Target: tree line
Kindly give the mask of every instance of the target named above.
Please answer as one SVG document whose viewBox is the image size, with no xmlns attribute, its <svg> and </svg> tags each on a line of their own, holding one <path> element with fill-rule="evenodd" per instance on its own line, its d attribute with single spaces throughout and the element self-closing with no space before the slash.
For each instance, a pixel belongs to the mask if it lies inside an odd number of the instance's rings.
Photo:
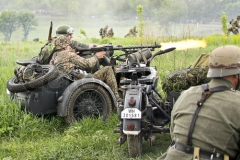
<svg viewBox="0 0 240 160">
<path fill-rule="evenodd" d="M 240 7 L 240 1 L 232 0 L 176 0 L 130 0 L 132 1 L 126 0 L 117 1 L 115 0 L 103 0 L 99 1 L 93 0 L 70 0 L 72 1 L 59 0 L 1 0 L 0 12 L 9 9 L 13 9 L 17 8 L 20 10 L 28 10 L 36 12 L 40 14 L 47 14 L 63 16 L 93 17 L 98 18 L 117 18 L 121 20 L 129 19 L 133 17 L 137 17 L 136 8 L 138 5 L 142 5 L 144 8 L 143 19 L 150 19 L 156 21 L 160 23 L 177 22 L 185 22 L 187 21 L 194 22 L 196 21 L 206 23 L 217 20 L 219 21 L 219 17 L 221 16 L 222 12 L 225 12 L 227 16 L 231 18 L 235 18 L 239 14 L 238 10 Z"/>
<path fill-rule="evenodd" d="M 3 11 L 0 15 L 0 32 L 2 32 L 3 33 L 5 37 L 5 41 L 10 41 L 12 34 L 15 31 L 21 27 L 22 27 L 23 31 L 23 36 L 22 40 L 24 41 L 27 40 L 28 36 L 31 31 L 35 29 L 35 28 L 38 24 L 38 22 L 36 18 L 34 13 L 27 11 L 19 11 L 21 12 L 13 11 Z"/>
</svg>

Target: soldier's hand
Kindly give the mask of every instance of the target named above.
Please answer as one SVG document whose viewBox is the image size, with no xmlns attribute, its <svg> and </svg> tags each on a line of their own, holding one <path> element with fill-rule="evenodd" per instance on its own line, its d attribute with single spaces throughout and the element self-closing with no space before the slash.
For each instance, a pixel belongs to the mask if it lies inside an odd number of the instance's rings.
<svg viewBox="0 0 240 160">
<path fill-rule="evenodd" d="M 105 51 L 99 51 L 101 52 L 96 52 L 96 54 L 95 54 L 98 58 L 99 59 L 104 58 L 104 57 L 106 53 Z"/>
</svg>

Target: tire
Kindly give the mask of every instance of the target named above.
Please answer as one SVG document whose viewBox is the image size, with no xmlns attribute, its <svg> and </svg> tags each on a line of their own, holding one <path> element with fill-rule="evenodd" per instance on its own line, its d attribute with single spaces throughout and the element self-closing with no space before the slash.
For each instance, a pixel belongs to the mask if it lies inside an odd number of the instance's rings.
<svg viewBox="0 0 240 160">
<path fill-rule="evenodd" d="M 43 84 L 44 84 L 53 80 L 58 76 L 58 72 L 57 68 L 53 65 L 42 65 L 43 69 L 44 72 L 48 72 L 46 73 L 44 73 L 44 75 L 32 81 L 25 83 L 18 83 L 16 76 L 12 77 L 7 83 L 7 89 L 11 92 L 24 92 L 28 90 L 30 90 L 43 86 Z"/>
<path fill-rule="evenodd" d="M 75 122 L 75 121 L 80 120 L 84 117 L 97 117 L 102 116 L 102 120 L 105 121 L 109 116 L 112 110 L 112 102 L 109 94 L 101 85 L 93 83 L 88 83 L 82 85 L 75 89 L 70 98 L 67 104 L 67 115 L 65 118 L 66 123 L 70 125 Z"/>
<path fill-rule="evenodd" d="M 134 158 L 141 155 L 142 153 L 142 136 L 138 135 L 127 135 L 127 139 L 128 147 L 129 154 L 131 158 Z"/>
</svg>

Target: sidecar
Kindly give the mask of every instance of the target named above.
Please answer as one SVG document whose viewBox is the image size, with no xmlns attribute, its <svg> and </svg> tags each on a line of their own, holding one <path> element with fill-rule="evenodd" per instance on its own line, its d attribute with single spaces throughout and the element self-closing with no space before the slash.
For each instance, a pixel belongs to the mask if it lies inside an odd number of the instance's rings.
<svg viewBox="0 0 240 160">
<path fill-rule="evenodd" d="M 30 70 L 35 73 L 35 79 L 24 83 L 20 81 L 17 76 L 15 76 L 8 80 L 7 85 L 8 92 L 11 98 L 15 101 L 20 104 L 22 109 L 35 115 L 42 115 L 57 114 L 57 115 L 65 118 L 65 120 L 68 124 L 72 124 L 75 120 L 79 120 L 84 117 L 91 116 L 95 117 L 102 116 L 102 120 L 105 120 L 109 115 L 112 109 L 112 108 L 116 106 L 116 100 L 114 95 L 112 91 L 108 85 L 101 81 L 97 79 L 92 78 L 91 74 L 87 75 L 85 78 L 75 81 L 70 77 L 66 75 L 59 75 L 57 69 L 52 65 L 43 65 L 37 64 L 35 59 L 23 61 L 17 61 L 17 63 L 23 67 L 25 72 L 30 72 Z M 31 69 L 26 69 L 28 65 L 35 66 Z"/>
</svg>

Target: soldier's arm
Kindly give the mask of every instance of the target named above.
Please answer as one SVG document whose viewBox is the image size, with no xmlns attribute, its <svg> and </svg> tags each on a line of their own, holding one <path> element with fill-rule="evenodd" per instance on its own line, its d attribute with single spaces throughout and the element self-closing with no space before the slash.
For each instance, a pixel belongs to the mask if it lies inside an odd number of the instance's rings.
<svg viewBox="0 0 240 160">
<path fill-rule="evenodd" d="M 77 41 L 73 40 L 72 39 L 70 44 L 71 48 L 81 47 L 82 48 L 89 48 L 89 45 L 84 43 L 81 43 Z"/>
<path fill-rule="evenodd" d="M 93 68 L 95 66 L 98 61 L 98 60 L 97 56 L 93 56 L 89 58 L 85 59 L 85 58 L 79 56 L 72 52 L 70 57 L 69 60 L 74 64 L 78 66 L 84 68 L 82 69 L 86 69 Z"/>
</svg>

